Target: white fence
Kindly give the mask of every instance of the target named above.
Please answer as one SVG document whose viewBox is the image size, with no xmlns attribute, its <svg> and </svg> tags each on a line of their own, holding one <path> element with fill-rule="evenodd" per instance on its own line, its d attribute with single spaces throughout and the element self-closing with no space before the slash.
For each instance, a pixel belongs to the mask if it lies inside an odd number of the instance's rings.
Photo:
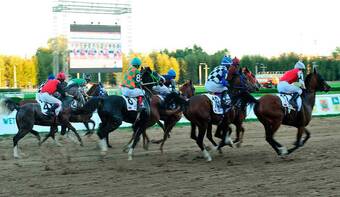
<svg viewBox="0 0 340 197">
<path fill-rule="evenodd" d="M 340 94 L 327 94 L 325 95 L 317 95 L 313 111 L 313 115 L 317 115 L 321 116 L 328 115 L 340 115 Z M 17 134 L 17 127 L 15 118 L 16 114 L 16 110 L 9 115 L 0 117 L 0 135 L 9 134 Z M 49 131 L 49 127 L 43 126 L 34 126 L 34 129 L 39 132 L 45 132 Z M 77 130 L 85 130 L 85 126 L 81 123 L 71 123 Z M 250 111 L 246 119 L 257 119 L 252 109 L 248 108 L 248 112 Z M 92 118 L 96 123 L 96 128 L 98 127 L 100 120 L 96 112 Z M 187 123 L 188 121 L 184 117 L 179 121 L 182 123 Z M 120 127 L 128 127 L 131 125 L 124 122 Z"/>
</svg>

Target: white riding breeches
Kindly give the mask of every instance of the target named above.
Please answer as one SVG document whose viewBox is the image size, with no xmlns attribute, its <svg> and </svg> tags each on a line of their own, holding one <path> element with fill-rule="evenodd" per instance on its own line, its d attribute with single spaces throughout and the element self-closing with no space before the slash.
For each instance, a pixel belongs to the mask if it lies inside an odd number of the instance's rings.
<svg viewBox="0 0 340 197">
<path fill-rule="evenodd" d="M 37 98 L 38 102 L 40 99 L 40 101 L 53 104 L 58 104 L 58 106 L 55 110 L 56 115 L 58 115 L 62 109 L 62 102 L 58 99 L 52 96 L 46 92 L 44 93 L 38 93 Z"/>
<path fill-rule="evenodd" d="M 140 89 L 141 88 L 137 88 L 131 89 L 126 87 L 122 87 L 121 89 L 122 93 L 122 95 L 129 97 L 133 97 L 144 96 L 144 90 Z"/>
<path fill-rule="evenodd" d="M 212 81 L 207 81 L 205 84 L 205 88 L 207 92 L 218 93 L 223 93 L 221 92 L 226 91 L 229 89 L 221 84 L 218 84 Z"/>
<path fill-rule="evenodd" d="M 280 81 L 277 86 L 278 92 L 286 93 L 290 94 L 294 93 L 298 93 L 300 96 L 302 93 L 302 89 L 298 87 L 288 83 L 289 82 L 284 81 Z"/>
</svg>

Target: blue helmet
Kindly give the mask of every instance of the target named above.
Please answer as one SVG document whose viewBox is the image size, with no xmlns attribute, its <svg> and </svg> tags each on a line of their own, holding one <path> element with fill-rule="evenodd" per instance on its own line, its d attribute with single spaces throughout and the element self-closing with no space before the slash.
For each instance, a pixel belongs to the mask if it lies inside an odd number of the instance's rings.
<svg viewBox="0 0 340 197">
<path fill-rule="evenodd" d="M 174 71 L 176 70 L 170 69 L 167 74 L 168 76 L 173 77 L 175 78 L 176 76 L 176 72 Z"/>
<path fill-rule="evenodd" d="M 134 58 L 133 58 L 130 64 L 133 66 L 136 66 L 138 68 L 141 64 L 142 63 L 140 59 L 136 57 Z"/>
<path fill-rule="evenodd" d="M 230 66 L 232 64 L 232 60 L 231 57 L 227 56 L 224 56 L 222 59 L 220 64 L 226 66 Z"/>
<path fill-rule="evenodd" d="M 48 80 L 52 80 L 56 78 L 55 77 L 54 74 L 49 74 L 48 76 Z"/>
</svg>

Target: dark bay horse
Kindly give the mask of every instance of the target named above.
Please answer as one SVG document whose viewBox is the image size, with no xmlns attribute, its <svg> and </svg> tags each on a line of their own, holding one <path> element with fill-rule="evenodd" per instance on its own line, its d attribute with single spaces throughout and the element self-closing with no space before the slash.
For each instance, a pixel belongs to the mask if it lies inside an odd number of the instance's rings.
<svg viewBox="0 0 340 197">
<path fill-rule="evenodd" d="M 235 107 L 233 107 L 227 112 L 222 115 L 215 114 L 212 109 L 212 104 L 208 97 L 204 95 L 198 95 L 190 98 L 188 106 L 185 108 L 184 113 L 185 117 L 190 121 L 191 125 L 191 138 L 195 140 L 202 152 L 204 157 L 207 161 L 211 161 L 212 159 L 208 151 L 203 143 L 203 141 L 206 131 L 207 133 L 207 137 L 212 144 L 214 145 L 214 149 L 218 150 L 222 147 L 227 144 L 232 144 L 232 142 L 229 135 L 230 135 L 231 130 L 229 126 L 235 118 L 236 112 Z M 257 90 L 256 84 L 248 78 L 243 75 L 243 71 L 238 74 L 231 74 L 230 82 L 233 86 L 244 87 L 249 92 Z M 217 125 L 217 129 L 216 132 L 218 133 L 222 130 L 221 142 L 217 145 L 212 136 L 212 125 Z M 255 102 L 251 96 L 244 98 L 246 103 L 250 103 Z M 198 127 L 198 135 L 196 135 L 196 127 Z"/>
<path fill-rule="evenodd" d="M 315 102 L 316 91 L 329 91 L 330 87 L 314 67 L 314 71 L 306 76 L 305 82 L 306 88 L 303 92 L 302 96 L 302 106 L 301 110 L 297 112 L 293 111 L 290 113 L 286 113 L 286 111 L 282 105 L 279 97 L 274 95 L 266 95 L 260 98 L 258 104 L 255 104 L 254 111 L 259 121 L 264 125 L 266 137 L 266 141 L 269 143 L 279 156 L 286 156 L 305 144 L 310 137 L 310 132 L 305 128 L 311 120 L 312 116 L 312 112 Z M 293 148 L 288 149 L 275 140 L 274 137 L 275 132 L 278 130 L 281 124 L 292 126 L 297 128 L 297 132 L 296 141 Z M 306 136 L 303 140 L 302 138 L 303 132 Z"/>
<path fill-rule="evenodd" d="M 18 129 L 18 133 L 13 137 L 13 146 L 14 144 L 13 154 L 15 158 L 19 158 L 18 147 L 18 143 L 20 139 L 24 137 L 27 133 L 31 133 L 36 136 L 39 141 L 39 145 L 40 145 L 51 136 L 54 141 L 55 139 L 55 134 L 57 131 L 57 125 L 61 125 L 66 127 L 70 129 L 74 132 L 77 137 L 79 141 L 81 146 L 83 145 L 82 141 L 79 135 L 69 121 L 71 109 L 70 106 L 72 99 L 71 97 L 66 97 L 63 101 L 63 109 L 58 118 L 55 119 L 47 116 L 42 113 L 40 105 L 37 103 L 28 103 L 20 106 L 9 98 L 2 100 L 0 105 L 2 109 L 6 111 L 7 114 L 12 111 L 17 110 L 16 121 Z M 32 129 L 34 125 L 51 126 L 50 131 L 42 141 L 38 132 Z"/>
<path fill-rule="evenodd" d="M 99 145 L 100 146 L 102 155 L 105 155 L 107 151 L 107 142 L 108 134 L 113 131 L 117 129 L 122 123 L 122 121 L 132 124 L 133 134 L 132 139 L 128 146 L 128 159 L 132 160 L 133 151 L 136 145 L 139 140 L 141 134 L 145 132 L 146 128 L 154 125 L 160 118 L 159 105 L 158 101 L 159 97 L 155 95 L 151 95 L 147 90 L 146 92 L 144 101 L 144 105 L 149 106 L 139 114 L 139 118 L 137 119 L 138 111 L 128 111 L 127 108 L 125 99 L 121 96 L 112 95 L 104 97 L 94 97 L 89 100 L 81 109 L 77 110 L 77 114 L 94 112 L 97 109 L 101 122 L 99 126 L 97 134 L 98 134 L 100 140 Z M 151 86 L 154 79 L 149 72 L 141 72 L 141 78 L 144 84 L 144 88 L 148 89 L 150 84 Z M 179 113 L 180 108 L 172 110 L 164 110 L 161 112 L 169 116 L 175 113 Z"/>
</svg>

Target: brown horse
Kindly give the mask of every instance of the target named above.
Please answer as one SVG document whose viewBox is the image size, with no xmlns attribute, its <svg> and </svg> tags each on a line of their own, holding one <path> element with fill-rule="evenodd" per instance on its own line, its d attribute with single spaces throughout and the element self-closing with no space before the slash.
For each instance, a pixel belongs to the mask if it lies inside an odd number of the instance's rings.
<svg viewBox="0 0 340 197">
<path fill-rule="evenodd" d="M 87 131 L 85 135 L 87 135 L 92 134 L 95 127 L 95 122 L 91 119 L 92 115 L 92 113 L 88 114 L 77 114 L 77 115 L 72 113 L 72 111 L 71 110 L 71 115 L 69 119 L 70 122 L 75 123 L 83 123 Z M 38 102 L 34 99 L 25 99 L 27 100 L 22 100 L 19 102 L 19 106 L 22 106 L 28 103 L 36 103 Z M 62 127 L 61 131 L 61 135 L 64 135 L 66 132 L 66 128 L 64 127 Z M 93 124 L 92 125 L 92 127 L 90 130 L 89 123 Z M 95 95 L 90 95 L 93 96 L 97 96 Z"/>
<path fill-rule="evenodd" d="M 279 156 L 284 156 L 289 154 L 305 144 L 310 137 L 310 132 L 305 128 L 311 120 L 313 107 L 315 103 L 315 99 L 316 91 L 329 91 L 330 87 L 318 72 L 315 68 L 313 72 L 307 75 L 305 82 L 306 88 L 303 92 L 302 96 L 302 105 L 301 110 L 297 112 L 293 110 L 290 114 L 286 110 L 282 105 L 279 97 L 274 95 L 266 95 L 260 98 L 258 104 L 255 104 L 254 111 L 260 122 L 264 125 L 266 137 L 266 141 L 269 143 Z M 297 131 L 296 142 L 294 143 L 294 147 L 288 150 L 278 142 L 274 138 L 274 134 L 279 128 L 281 124 L 297 127 Z M 302 140 L 303 133 L 307 136 Z"/>
<path fill-rule="evenodd" d="M 74 132 L 77 137 L 79 141 L 81 146 L 83 145 L 82 141 L 80 137 L 74 128 L 69 121 L 71 109 L 70 106 L 73 99 L 69 97 L 65 97 L 63 104 L 63 111 L 60 113 L 58 118 L 52 118 L 42 114 L 40 105 L 37 103 L 27 103 L 22 106 L 18 106 L 15 102 L 8 98 L 1 101 L 1 107 L 4 111 L 3 112 L 7 113 L 12 111 L 17 110 L 16 119 L 18 129 L 18 133 L 13 137 L 13 144 L 14 148 L 13 150 L 13 154 L 15 158 L 19 158 L 18 147 L 18 143 L 20 139 L 24 137 L 27 133 L 31 133 L 36 136 L 39 141 L 39 145 L 40 145 L 51 136 L 54 141 L 55 139 L 55 134 L 57 131 L 57 125 L 61 125 L 66 127 L 70 129 Z M 33 130 L 33 125 L 50 126 L 50 131 L 42 141 L 37 131 Z"/>
<path fill-rule="evenodd" d="M 170 136 L 171 131 L 176 124 L 181 118 L 183 114 L 181 110 L 181 113 L 173 114 L 169 116 L 165 115 L 161 113 L 161 115 L 160 119 L 164 121 L 164 126 L 163 130 L 164 132 L 163 139 L 156 141 L 153 142 L 155 143 L 161 143 L 160 148 L 161 153 L 163 153 L 163 147 L 165 142 Z M 195 94 L 195 89 L 193 85 L 191 80 L 187 80 L 179 89 L 181 96 L 183 99 L 187 100 Z"/>
<path fill-rule="evenodd" d="M 233 144 L 229 137 L 231 128 L 229 126 L 234 118 L 235 116 L 235 109 L 234 107 L 230 110 L 222 115 L 215 114 L 212 109 L 212 104 L 208 97 L 204 95 L 198 95 L 190 98 L 188 106 L 185 108 L 184 113 L 185 117 L 190 121 L 191 125 L 191 138 L 195 140 L 197 144 L 203 153 L 204 158 L 208 161 L 211 161 L 212 159 L 203 142 L 204 136 L 207 131 L 207 137 L 214 146 L 215 150 L 220 150 L 220 148 L 227 144 Z M 236 86 L 244 88 L 248 91 L 253 91 L 256 89 L 256 85 L 252 83 L 244 76 L 242 72 L 238 74 L 232 74 L 230 82 L 233 86 Z M 217 145 L 212 136 L 211 130 L 213 124 L 218 126 L 216 132 L 223 131 L 222 138 L 221 142 Z M 253 102 L 255 101 L 248 98 L 250 97 L 245 97 L 245 102 Z M 198 127 L 198 135 L 196 135 L 196 127 Z"/>
<path fill-rule="evenodd" d="M 248 96 L 243 94 L 239 92 L 243 90 L 241 88 L 241 90 L 237 87 L 235 87 L 232 83 L 231 86 L 230 91 L 231 95 L 237 95 L 233 97 L 237 97 L 241 98 L 238 101 L 240 102 L 237 102 L 237 98 L 235 99 L 236 101 L 237 108 L 235 108 L 235 115 L 231 121 L 231 123 L 235 125 L 236 127 L 236 139 L 232 142 L 238 147 L 240 147 L 243 142 L 244 131 L 245 131 L 243 126 L 242 125 L 247 115 L 247 103 L 244 99 Z M 250 92 L 258 91 L 260 87 L 260 85 L 256 78 L 251 71 L 249 71 L 247 67 L 243 67 L 245 68 L 242 68 L 242 72 L 247 79 L 250 83 L 255 85 L 255 89 L 250 90 Z M 237 74 L 236 72 L 230 71 L 228 77 L 231 78 L 230 75 Z M 216 137 L 222 137 L 217 131 L 215 134 Z M 253 100 L 253 104 L 257 102 Z M 248 98 L 251 99 L 253 98 Z"/>
</svg>

